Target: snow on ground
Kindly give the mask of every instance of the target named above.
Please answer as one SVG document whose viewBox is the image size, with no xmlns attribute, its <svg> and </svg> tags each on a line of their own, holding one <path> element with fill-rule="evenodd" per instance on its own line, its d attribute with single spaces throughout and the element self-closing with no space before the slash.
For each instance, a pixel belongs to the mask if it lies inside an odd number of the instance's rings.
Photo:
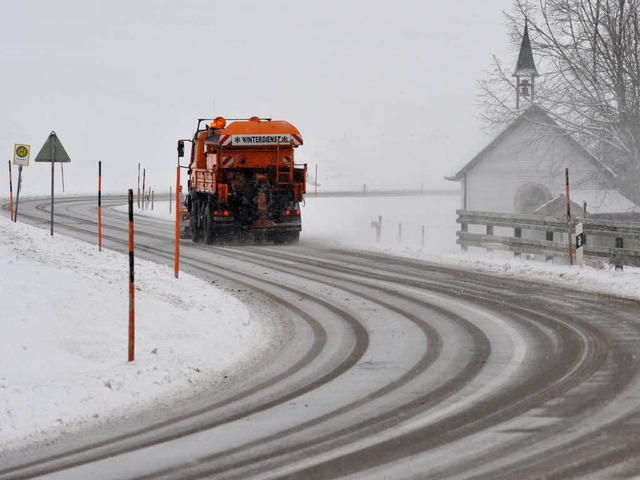
<svg viewBox="0 0 640 480">
<path fill-rule="evenodd" d="M 631 299 L 640 300 L 640 269 L 625 267 L 623 272 L 617 271 L 611 266 L 598 268 L 561 265 L 524 259 L 515 259 L 512 252 L 487 252 L 482 249 L 472 249 L 466 254 L 456 244 L 456 232 L 459 228 L 455 212 L 459 207 L 459 197 L 455 195 L 427 196 L 423 197 L 402 197 L 391 199 L 386 197 L 332 198 L 308 198 L 303 213 L 303 241 L 316 239 L 338 243 L 353 248 L 360 248 L 488 273 L 568 287 L 573 289 Z M 382 233 L 380 242 L 376 241 L 375 229 L 371 225 L 371 221 L 377 221 L 382 217 Z M 422 234 L 424 226 L 424 242 Z"/>
<path fill-rule="evenodd" d="M 0 217 L 0 299 L 2 306 L 0 326 L 0 451 L 56 436 L 64 431 L 115 417 L 126 407 L 129 412 L 148 408 L 159 399 L 173 401 L 209 387 L 236 368 L 233 364 L 250 361 L 269 335 L 238 300 L 187 274 L 176 280 L 172 268 L 135 259 L 136 360 L 128 364 L 128 257 L 56 234 L 53 238 L 48 231 L 9 221 L 6 217 Z"/>
<path fill-rule="evenodd" d="M 108 251 L 98 252 L 97 247 L 19 223 L 10 223 L 6 217 L 0 217 L 0 300 L 2 304 L 0 331 L 0 449 L 4 450 L 55 437 L 62 432 L 109 419 L 126 407 L 130 411 L 152 407 L 158 401 L 171 401 L 207 388 L 235 369 L 268 343 L 270 335 L 238 300 L 193 277 L 181 272 L 178 290 L 172 269 L 136 259 L 136 362 L 127 363 L 128 263 L 126 256 Z M 304 207 L 302 243 L 320 243 L 372 250 L 517 278 L 523 278 L 598 293 L 640 300 L 640 275 L 636 268 L 618 272 L 610 268 L 582 268 L 513 259 L 509 253 L 463 252 L 456 245 L 455 211 L 460 200 L 453 194 L 422 197 L 308 198 Z M 136 215 L 149 215 L 170 223 L 173 218 L 166 203 L 155 202 L 154 211 L 136 211 Z M 383 227 L 380 243 L 370 222 L 381 219 Z"/>
</svg>

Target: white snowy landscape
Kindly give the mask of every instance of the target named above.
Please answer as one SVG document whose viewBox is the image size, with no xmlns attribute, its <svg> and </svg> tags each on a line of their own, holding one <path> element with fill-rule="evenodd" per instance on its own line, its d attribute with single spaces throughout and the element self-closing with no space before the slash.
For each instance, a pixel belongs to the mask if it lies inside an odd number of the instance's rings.
<svg viewBox="0 0 640 480">
<path fill-rule="evenodd" d="M 0 478 L 93 479 L 365 479 L 482 478 L 497 479 L 640 478 L 640 264 L 636 260 L 640 206 L 640 37 L 640 1 L 411 0 L 239 1 L 22 0 L 2 2 L 0 62 L 5 68 L 0 90 Z M 156 197 L 146 208 L 135 207 L 135 359 L 129 362 L 130 258 L 126 253 L 126 191 L 137 186 L 137 197 Z M 188 194 L 196 238 L 227 241 L 227 227 L 243 241 L 219 246 L 181 239 L 182 269 L 174 275 L 175 194 Z M 568 265 L 566 239 L 586 242 L 587 266 Z M 99 190 L 102 194 L 105 249 L 92 237 Z M 56 232 L 43 221 L 55 192 Z M 280 222 L 280 231 L 240 232 L 254 221 L 257 228 Z M 535 246 L 533 255 L 498 249 L 527 243 Z M 303 220 L 298 244 L 271 244 L 296 238 L 298 204 Z M 596 255 L 639 265 L 618 270 Z M 21 213 L 12 223 L 8 210 L 19 194 Z"/>
<path fill-rule="evenodd" d="M 268 347 L 270 334 L 263 319 L 256 318 L 238 299 L 206 282 L 183 273 L 176 280 L 172 268 L 136 259 L 136 361 L 127 363 L 128 281 L 128 258 L 124 255 L 104 250 L 99 252 L 97 246 L 20 223 L 11 223 L 6 216 L 0 216 L 0 299 L 2 306 L 0 328 L 0 450 L 5 451 L 57 440 L 67 432 L 147 409 L 194 394 L 233 379 L 233 374 L 253 361 Z M 463 254 L 455 244 L 457 196 L 448 194 L 435 201 L 420 197 L 390 198 L 308 198 L 303 210 L 304 228 L 301 242 L 319 242 L 412 257 L 440 264 L 514 278 L 527 279 L 601 294 L 640 299 L 640 275 L 634 270 L 580 268 L 513 259 L 505 254 L 476 251 Z M 136 215 L 152 215 L 172 229 L 172 220 L 167 203 L 156 203 L 153 212 L 136 210 Z M 385 226 L 380 243 L 376 243 L 371 221 L 381 216 Z M 420 220 L 424 220 L 426 234 L 423 246 Z M 401 241 L 397 233 L 399 223 L 403 223 Z"/>
</svg>

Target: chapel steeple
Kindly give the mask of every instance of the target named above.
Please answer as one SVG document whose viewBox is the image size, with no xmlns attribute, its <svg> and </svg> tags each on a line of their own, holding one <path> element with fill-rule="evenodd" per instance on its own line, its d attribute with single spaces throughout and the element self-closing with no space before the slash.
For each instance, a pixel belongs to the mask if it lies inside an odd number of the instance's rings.
<svg viewBox="0 0 640 480">
<path fill-rule="evenodd" d="M 528 21 L 525 17 L 525 28 L 519 54 L 515 70 L 512 76 L 516 78 L 516 109 L 520 109 L 520 96 L 529 97 L 530 101 L 534 102 L 534 81 L 535 77 L 539 76 L 534 62 L 528 30 Z"/>
</svg>

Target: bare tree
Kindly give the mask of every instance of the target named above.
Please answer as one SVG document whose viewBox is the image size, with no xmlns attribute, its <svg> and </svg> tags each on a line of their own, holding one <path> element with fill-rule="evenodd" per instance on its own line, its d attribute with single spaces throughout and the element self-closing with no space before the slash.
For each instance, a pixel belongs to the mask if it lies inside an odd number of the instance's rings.
<svg viewBox="0 0 640 480">
<path fill-rule="evenodd" d="M 614 169 L 621 180 L 620 188 L 639 196 L 640 174 L 640 26 L 639 18 L 640 0 L 515 0 L 513 14 L 505 14 L 509 22 L 511 40 L 519 46 L 522 37 L 523 19 L 527 18 L 533 52 L 541 75 L 536 85 L 535 104 L 542 108 L 563 128 L 600 160 Z M 520 112 L 516 111 L 514 99 L 516 86 L 511 74 L 496 58 L 494 67 L 485 80 L 479 82 L 481 114 L 493 128 L 511 122 Z"/>
</svg>

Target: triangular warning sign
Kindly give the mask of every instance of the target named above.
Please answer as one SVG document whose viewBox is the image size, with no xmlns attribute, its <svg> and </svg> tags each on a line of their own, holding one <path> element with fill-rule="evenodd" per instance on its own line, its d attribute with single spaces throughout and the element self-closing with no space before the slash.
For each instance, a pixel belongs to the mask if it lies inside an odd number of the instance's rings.
<svg viewBox="0 0 640 480">
<path fill-rule="evenodd" d="M 68 155 L 56 134 L 53 130 L 35 158 L 35 162 L 62 162 L 66 163 L 71 161 Z"/>
</svg>

